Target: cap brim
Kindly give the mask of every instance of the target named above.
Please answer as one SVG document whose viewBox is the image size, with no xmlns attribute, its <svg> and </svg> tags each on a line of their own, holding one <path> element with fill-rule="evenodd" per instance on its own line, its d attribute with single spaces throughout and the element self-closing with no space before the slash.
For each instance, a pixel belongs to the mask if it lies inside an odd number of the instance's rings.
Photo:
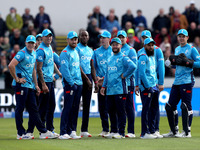
<svg viewBox="0 0 200 150">
<path fill-rule="evenodd" d="M 25 41 L 28 43 L 31 42 L 36 43 L 36 41 L 31 40 L 27 40 L 29 41 Z"/>
<path fill-rule="evenodd" d="M 68 37 L 69 39 L 78 38 L 78 36 L 71 36 L 73 37 Z"/>
<path fill-rule="evenodd" d="M 178 35 L 177 33 L 177 37 L 179 35 L 189 36 L 188 35 L 183 33 L 179 33 Z"/>
<path fill-rule="evenodd" d="M 51 33 L 48 33 L 42 36 L 48 36 L 50 34 L 53 36 L 53 34 Z"/>
</svg>

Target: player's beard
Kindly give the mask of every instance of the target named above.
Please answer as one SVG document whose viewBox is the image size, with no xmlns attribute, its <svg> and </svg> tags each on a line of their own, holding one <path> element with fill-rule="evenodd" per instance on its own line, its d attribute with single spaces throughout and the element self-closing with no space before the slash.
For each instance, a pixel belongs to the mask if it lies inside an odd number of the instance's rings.
<svg viewBox="0 0 200 150">
<path fill-rule="evenodd" d="M 120 49 L 119 48 L 115 48 L 115 52 L 114 50 L 113 53 L 116 54 L 120 52 Z"/>
<path fill-rule="evenodd" d="M 147 50 L 146 51 L 147 55 L 149 56 L 153 56 L 154 54 L 154 50 L 151 51 Z"/>
</svg>

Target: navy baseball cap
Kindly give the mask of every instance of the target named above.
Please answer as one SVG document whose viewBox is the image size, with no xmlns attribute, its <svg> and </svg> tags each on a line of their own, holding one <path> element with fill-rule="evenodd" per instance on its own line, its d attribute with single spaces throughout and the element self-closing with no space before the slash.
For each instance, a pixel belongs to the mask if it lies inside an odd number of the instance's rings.
<svg viewBox="0 0 200 150">
<path fill-rule="evenodd" d="M 42 35 L 41 33 L 36 35 L 36 39 L 43 36 Z"/>
<path fill-rule="evenodd" d="M 42 36 L 46 36 L 50 34 L 53 35 L 51 31 L 49 29 L 45 29 L 44 31 L 43 29 Z"/>
<path fill-rule="evenodd" d="M 44 20 L 43 23 L 44 24 L 48 23 L 49 25 L 49 21 L 48 20 Z"/>
<path fill-rule="evenodd" d="M 144 41 L 144 45 L 146 45 L 150 43 L 156 44 L 156 42 L 151 38 L 146 38 Z"/>
<path fill-rule="evenodd" d="M 110 44 L 113 44 L 111 43 L 115 42 L 119 44 L 122 45 L 121 40 L 117 37 L 116 37 L 112 39 Z"/>
<path fill-rule="evenodd" d="M 70 31 L 67 36 L 67 38 L 71 39 L 74 38 L 78 38 L 78 36 L 76 32 L 74 31 Z"/>
<path fill-rule="evenodd" d="M 146 36 L 148 38 L 152 37 L 151 36 L 151 32 L 149 30 L 145 30 L 141 33 L 141 37 Z"/>
<path fill-rule="evenodd" d="M 37 43 L 36 42 L 36 40 L 35 36 L 31 35 L 29 35 L 26 39 L 27 44 L 29 42 Z"/>
<path fill-rule="evenodd" d="M 121 35 L 125 37 L 127 37 L 127 33 L 123 30 L 119 30 L 121 31 L 118 31 L 117 36 Z"/>
<path fill-rule="evenodd" d="M 181 29 L 179 30 L 177 35 L 184 34 L 182 35 L 188 36 L 188 34 L 187 30 L 183 29 Z"/>
<path fill-rule="evenodd" d="M 102 37 L 111 38 L 111 36 L 110 32 L 106 31 L 105 30 L 102 34 L 98 35 L 98 38 Z"/>
</svg>

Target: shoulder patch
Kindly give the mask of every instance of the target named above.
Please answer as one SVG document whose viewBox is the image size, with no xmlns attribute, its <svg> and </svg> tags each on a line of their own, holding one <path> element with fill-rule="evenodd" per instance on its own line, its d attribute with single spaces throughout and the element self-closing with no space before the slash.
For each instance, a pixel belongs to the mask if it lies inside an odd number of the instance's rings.
<svg viewBox="0 0 200 150">
<path fill-rule="evenodd" d="M 194 48 L 194 46 L 191 46 L 191 48 Z"/>
<path fill-rule="evenodd" d="M 94 49 L 95 52 L 97 49 Z"/>
<path fill-rule="evenodd" d="M 63 52 L 67 52 L 67 50 L 63 50 Z"/>
<path fill-rule="evenodd" d="M 40 50 L 45 50 L 43 48 L 39 48 L 39 50 L 42 49 Z"/>
<path fill-rule="evenodd" d="M 143 55 L 147 55 L 145 54 L 140 54 Z"/>
<path fill-rule="evenodd" d="M 139 49 L 138 52 L 141 50 L 143 49 Z"/>
<path fill-rule="evenodd" d="M 53 53 L 55 53 L 54 50 Z"/>
<path fill-rule="evenodd" d="M 157 49 L 159 49 L 159 47 L 154 48 Z"/>
<path fill-rule="evenodd" d="M 133 49 L 131 46 L 130 49 Z"/>
<path fill-rule="evenodd" d="M 24 49 L 23 51 L 22 49 L 21 51 L 25 53 Z"/>
</svg>

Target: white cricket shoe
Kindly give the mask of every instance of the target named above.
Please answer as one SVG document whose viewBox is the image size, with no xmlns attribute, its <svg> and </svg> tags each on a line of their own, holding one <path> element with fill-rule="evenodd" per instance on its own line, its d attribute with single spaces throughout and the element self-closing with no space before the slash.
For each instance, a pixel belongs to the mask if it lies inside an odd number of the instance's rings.
<svg viewBox="0 0 200 150">
<path fill-rule="evenodd" d="M 118 133 L 114 133 L 113 132 L 109 133 L 103 136 L 106 138 L 110 138 L 109 139 L 113 138 L 114 135 Z"/>
<path fill-rule="evenodd" d="M 185 131 L 182 131 L 182 133 L 179 133 L 175 134 L 175 137 L 180 138 L 191 138 L 192 136 L 191 137 L 191 132 L 188 132 L 188 135 L 186 135 Z"/>
<path fill-rule="evenodd" d="M 117 139 L 119 139 L 126 138 L 118 133 L 115 133 L 112 138 Z"/>
<path fill-rule="evenodd" d="M 145 133 L 145 135 L 140 137 L 142 138 L 140 139 L 156 139 L 158 137 L 152 134 Z"/>
<path fill-rule="evenodd" d="M 54 131 L 51 132 L 55 135 L 54 136 L 58 138 L 59 136 L 59 134 Z"/>
<path fill-rule="evenodd" d="M 74 139 L 81 139 L 81 136 L 77 136 L 76 133 L 76 131 L 72 131 L 70 135 L 71 138 Z"/>
<path fill-rule="evenodd" d="M 109 132 L 102 131 L 98 136 L 104 137 L 104 136 L 109 134 Z"/>
<path fill-rule="evenodd" d="M 63 134 L 65 135 L 60 135 L 58 138 L 62 140 L 65 140 L 73 138 L 71 137 L 67 134 Z"/>
<path fill-rule="evenodd" d="M 24 139 L 24 140 L 28 139 L 32 139 L 33 138 L 29 136 L 25 134 L 24 134 L 21 136 L 17 134 L 17 139 L 19 140 Z"/>
<path fill-rule="evenodd" d="M 131 133 L 129 133 L 125 135 L 125 137 L 130 138 L 135 138 L 136 137 L 135 134 Z"/>
<path fill-rule="evenodd" d="M 154 136 L 157 136 L 157 138 L 163 138 L 163 135 L 160 135 L 159 131 L 155 131 L 157 132 L 153 133 Z"/>
<path fill-rule="evenodd" d="M 81 132 L 80 135 L 82 137 L 92 137 L 92 135 L 90 133 L 86 132 Z"/>
<path fill-rule="evenodd" d="M 58 137 L 54 135 L 51 131 L 47 131 L 46 133 L 40 133 L 40 134 L 39 138 L 42 139 L 54 139 Z"/>
<path fill-rule="evenodd" d="M 34 137 L 33 133 L 26 133 L 26 136 L 28 136 L 32 139 L 34 139 Z"/>
<path fill-rule="evenodd" d="M 171 130 L 169 133 L 163 134 L 162 135 L 164 138 L 168 138 L 175 137 L 175 136 Z M 175 134 L 179 134 L 179 130 L 178 132 Z"/>
</svg>

